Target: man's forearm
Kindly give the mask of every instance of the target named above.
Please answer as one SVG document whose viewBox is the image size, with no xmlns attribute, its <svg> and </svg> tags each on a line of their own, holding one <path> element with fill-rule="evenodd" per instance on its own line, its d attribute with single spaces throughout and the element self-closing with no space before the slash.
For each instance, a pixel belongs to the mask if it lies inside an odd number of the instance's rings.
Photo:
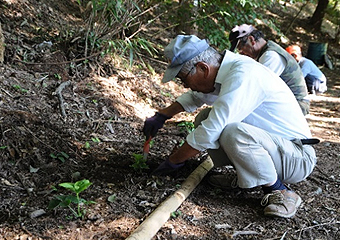
<svg viewBox="0 0 340 240">
<path fill-rule="evenodd" d="M 185 142 L 176 152 L 171 155 L 170 154 L 169 161 L 172 163 L 177 164 L 181 163 L 198 154 L 200 151 L 192 147 L 186 142 Z"/>
<path fill-rule="evenodd" d="M 165 115 L 169 117 L 172 117 L 177 114 L 184 111 L 184 109 L 181 104 L 177 103 L 179 102 L 175 102 L 173 103 L 169 106 L 165 108 L 158 111 L 160 113 Z"/>
</svg>

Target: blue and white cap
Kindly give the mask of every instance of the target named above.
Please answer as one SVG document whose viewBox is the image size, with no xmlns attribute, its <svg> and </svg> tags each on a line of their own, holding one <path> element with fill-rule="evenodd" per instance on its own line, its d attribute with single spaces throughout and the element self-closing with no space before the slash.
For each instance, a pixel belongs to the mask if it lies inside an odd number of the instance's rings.
<svg viewBox="0 0 340 240">
<path fill-rule="evenodd" d="M 197 56 L 207 49 L 209 48 L 209 44 L 207 40 L 200 40 L 197 36 L 193 35 L 179 35 L 174 39 L 170 43 L 164 50 L 165 57 L 169 59 L 171 62 L 167 68 L 165 72 L 163 77 L 162 82 L 165 83 L 175 78 L 180 71 L 184 64 L 188 61 Z"/>
</svg>

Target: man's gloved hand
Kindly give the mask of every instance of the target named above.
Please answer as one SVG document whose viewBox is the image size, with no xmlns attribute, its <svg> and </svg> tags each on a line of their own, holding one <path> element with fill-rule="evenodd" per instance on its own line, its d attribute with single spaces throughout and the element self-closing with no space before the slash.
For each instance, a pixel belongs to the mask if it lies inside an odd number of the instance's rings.
<svg viewBox="0 0 340 240">
<path fill-rule="evenodd" d="M 169 158 L 166 159 L 166 160 L 159 165 L 157 169 L 156 169 L 150 174 L 157 176 L 164 176 L 172 173 L 176 171 L 180 168 L 184 166 L 184 163 L 176 164 L 171 163 L 169 160 Z"/>
<path fill-rule="evenodd" d="M 158 130 L 163 127 L 164 124 L 167 119 L 169 119 L 171 118 L 167 116 L 158 112 L 156 112 L 156 114 L 152 117 L 146 119 L 144 123 L 143 132 L 146 137 L 146 139 L 149 139 L 151 135 L 152 138 L 153 137 L 157 134 Z"/>
</svg>

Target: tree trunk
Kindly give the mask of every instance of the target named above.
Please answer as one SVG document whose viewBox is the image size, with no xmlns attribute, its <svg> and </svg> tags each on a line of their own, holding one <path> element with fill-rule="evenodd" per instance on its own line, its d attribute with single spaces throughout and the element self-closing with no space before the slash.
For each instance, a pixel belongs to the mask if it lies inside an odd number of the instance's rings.
<svg viewBox="0 0 340 240">
<path fill-rule="evenodd" d="M 338 0 L 334 3 L 333 10 L 336 10 L 337 6 L 339 1 Z"/>
<path fill-rule="evenodd" d="M 328 5 L 329 1 L 330 0 L 319 0 L 318 3 L 317 7 L 310 21 L 313 26 L 314 29 L 319 32 L 321 31 L 321 27 L 322 23 L 325 13 L 325 11 Z"/>
<path fill-rule="evenodd" d="M 197 28 L 194 22 L 194 20 L 197 14 L 199 1 L 195 0 L 180 0 L 179 3 L 180 6 L 177 12 L 178 23 L 180 23 L 175 28 L 175 32 L 178 34 L 192 34 L 197 35 Z"/>
</svg>

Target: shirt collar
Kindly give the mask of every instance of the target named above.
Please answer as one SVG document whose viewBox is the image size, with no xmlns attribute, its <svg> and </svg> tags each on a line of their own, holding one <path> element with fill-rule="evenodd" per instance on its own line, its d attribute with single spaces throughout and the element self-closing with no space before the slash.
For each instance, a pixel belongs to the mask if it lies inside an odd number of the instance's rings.
<svg viewBox="0 0 340 240">
<path fill-rule="evenodd" d="M 220 77 L 224 75 L 224 73 L 230 71 L 232 65 L 231 63 L 236 59 L 238 55 L 228 50 L 224 50 L 222 53 L 222 55 L 224 55 L 223 59 L 221 63 L 220 67 L 215 80 L 215 85 L 216 83 L 220 84 L 222 83 L 224 79 Z M 221 69 L 223 68 L 223 74 L 221 70 Z"/>
</svg>

